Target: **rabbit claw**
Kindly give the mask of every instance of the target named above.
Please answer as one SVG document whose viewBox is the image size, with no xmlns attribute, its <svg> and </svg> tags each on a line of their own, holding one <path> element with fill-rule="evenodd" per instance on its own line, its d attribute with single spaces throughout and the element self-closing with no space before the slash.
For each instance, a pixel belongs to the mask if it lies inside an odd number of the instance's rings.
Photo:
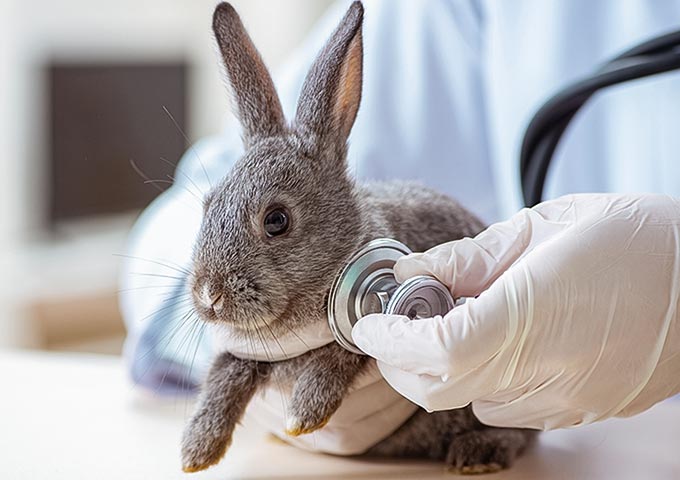
<svg viewBox="0 0 680 480">
<path fill-rule="evenodd" d="M 294 416 L 288 418 L 286 424 L 286 428 L 285 432 L 288 436 L 295 437 L 302 435 L 311 433 L 324 427 L 329 421 L 330 417 L 325 418 L 320 421 L 315 421 L 311 419 L 304 419 Z"/>
</svg>

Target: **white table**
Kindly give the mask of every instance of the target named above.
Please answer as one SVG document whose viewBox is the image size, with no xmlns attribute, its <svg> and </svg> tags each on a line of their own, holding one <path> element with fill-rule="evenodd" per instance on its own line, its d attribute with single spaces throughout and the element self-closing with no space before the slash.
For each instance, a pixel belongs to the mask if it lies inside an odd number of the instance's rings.
<svg viewBox="0 0 680 480">
<path fill-rule="evenodd" d="M 439 463 L 388 461 L 382 462 L 334 457 L 300 451 L 275 440 L 254 426 L 246 424 L 237 431 L 232 447 L 219 465 L 199 474 L 183 474 L 180 469 L 178 445 L 183 422 L 192 409 L 184 400 L 161 400 L 144 395 L 129 384 L 119 358 L 90 355 L 0 351 L 0 378 L 3 384 L 0 399 L 0 478 L 14 480 L 33 479 L 164 479 L 184 479 L 345 478 L 359 479 L 372 478 L 453 479 Z M 608 421 L 598 425 L 544 434 L 537 445 L 510 470 L 481 478 L 499 479 L 680 479 L 680 401 L 674 400 L 663 403 L 633 419 Z"/>
</svg>

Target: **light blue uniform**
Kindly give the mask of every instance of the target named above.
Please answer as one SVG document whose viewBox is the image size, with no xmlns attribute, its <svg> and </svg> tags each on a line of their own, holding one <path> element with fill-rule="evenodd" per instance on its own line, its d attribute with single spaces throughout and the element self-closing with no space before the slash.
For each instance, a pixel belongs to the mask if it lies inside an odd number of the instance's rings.
<svg viewBox="0 0 680 480">
<path fill-rule="evenodd" d="M 505 218 L 521 207 L 518 161 L 523 132 L 535 111 L 557 90 L 588 74 L 613 55 L 647 39 L 680 28 L 680 2 L 663 0 L 481 0 L 367 0 L 364 27 L 364 79 L 362 103 L 350 140 L 349 165 L 360 179 L 415 179 L 453 196 L 489 222 Z M 671 73 L 620 86 L 594 98 L 575 119 L 559 147 L 546 183 L 546 199 L 572 192 L 661 192 L 680 196 L 680 73 Z M 176 185 L 158 199 L 142 214 L 130 238 L 130 255 L 190 268 L 191 247 L 201 220 L 201 208 L 188 189 L 198 194 L 218 182 L 243 152 L 237 125 L 230 124 L 222 135 L 200 141 L 182 159 Z M 197 383 L 209 361 L 211 348 L 205 340 L 198 345 L 179 341 L 188 336 L 192 323 L 173 336 L 190 304 L 183 282 L 168 282 L 168 290 L 186 296 L 174 302 L 147 289 L 125 290 L 120 301 L 130 332 L 126 350 L 134 380 L 158 390 L 174 392 Z M 288 118 L 292 118 L 300 87 L 309 66 L 348 5 L 343 1 L 333 7 L 275 80 Z M 124 265 L 121 282 L 124 290 L 158 282 L 132 272 L 178 275 L 176 271 L 145 261 L 131 259 Z M 181 385 L 192 362 L 192 373 L 187 385 Z"/>
</svg>

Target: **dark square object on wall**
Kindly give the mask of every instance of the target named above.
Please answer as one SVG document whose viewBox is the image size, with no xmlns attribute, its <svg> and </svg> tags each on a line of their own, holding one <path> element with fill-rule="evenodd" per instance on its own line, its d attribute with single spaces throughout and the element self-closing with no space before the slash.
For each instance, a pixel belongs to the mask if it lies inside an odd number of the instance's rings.
<svg viewBox="0 0 680 480">
<path fill-rule="evenodd" d="M 53 227 L 63 220 L 119 213 L 144 208 L 160 191 L 148 184 L 135 172 L 130 163 L 131 158 L 151 179 L 168 180 L 167 175 L 173 173 L 174 168 L 159 158 L 176 163 L 187 146 L 183 134 L 187 129 L 187 70 L 185 62 L 163 63 L 86 63 L 72 64 L 55 62 L 49 66 L 49 142 L 48 146 L 49 168 L 48 224 Z M 179 126 L 176 126 L 165 111 L 165 106 Z M 168 184 L 160 183 L 159 187 L 166 188 Z"/>
</svg>

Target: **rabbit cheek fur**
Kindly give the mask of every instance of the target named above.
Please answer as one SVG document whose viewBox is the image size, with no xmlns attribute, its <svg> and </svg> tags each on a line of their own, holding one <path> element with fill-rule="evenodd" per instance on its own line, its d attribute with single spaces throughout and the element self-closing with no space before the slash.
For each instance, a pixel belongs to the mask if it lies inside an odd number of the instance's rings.
<svg viewBox="0 0 680 480">
<path fill-rule="evenodd" d="M 236 112 L 242 126 L 246 152 L 227 177 L 206 197 L 204 221 L 195 247 L 192 291 L 197 312 L 207 322 L 224 322 L 254 342 L 270 341 L 305 324 L 326 321 L 326 298 L 336 273 L 359 246 L 376 237 L 394 237 L 418 252 L 444 242 L 478 233 L 484 225 L 449 197 L 415 184 L 397 182 L 384 184 L 356 185 L 346 172 L 346 143 L 360 103 L 362 57 L 361 30 L 363 7 L 355 1 L 315 61 L 305 81 L 293 125 L 287 126 L 271 78 L 232 6 L 222 3 L 215 10 L 213 26 L 234 98 Z M 182 460 L 184 471 L 199 471 L 218 462 L 229 447 L 234 429 L 255 392 L 271 382 L 293 386 L 287 413 L 289 435 L 301 435 L 323 427 L 340 405 L 350 386 L 369 361 L 368 357 L 350 353 L 333 343 L 288 360 L 270 363 L 238 358 L 227 352 L 218 355 L 210 369 L 194 412 L 183 433 Z M 420 410 L 392 434 L 371 448 L 366 455 L 397 457 L 416 457 L 444 460 L 452 470 L 464 473 L 480 473 L 507 467 L 530 444 L 535 432 L 482 426 L 469 407 L 430 414 Z M 284 205 L 290 217 L 290 228 L 281 236 L 268 238 L 262 230 L 263 217 L 272 205 Z"/>
</svg>

